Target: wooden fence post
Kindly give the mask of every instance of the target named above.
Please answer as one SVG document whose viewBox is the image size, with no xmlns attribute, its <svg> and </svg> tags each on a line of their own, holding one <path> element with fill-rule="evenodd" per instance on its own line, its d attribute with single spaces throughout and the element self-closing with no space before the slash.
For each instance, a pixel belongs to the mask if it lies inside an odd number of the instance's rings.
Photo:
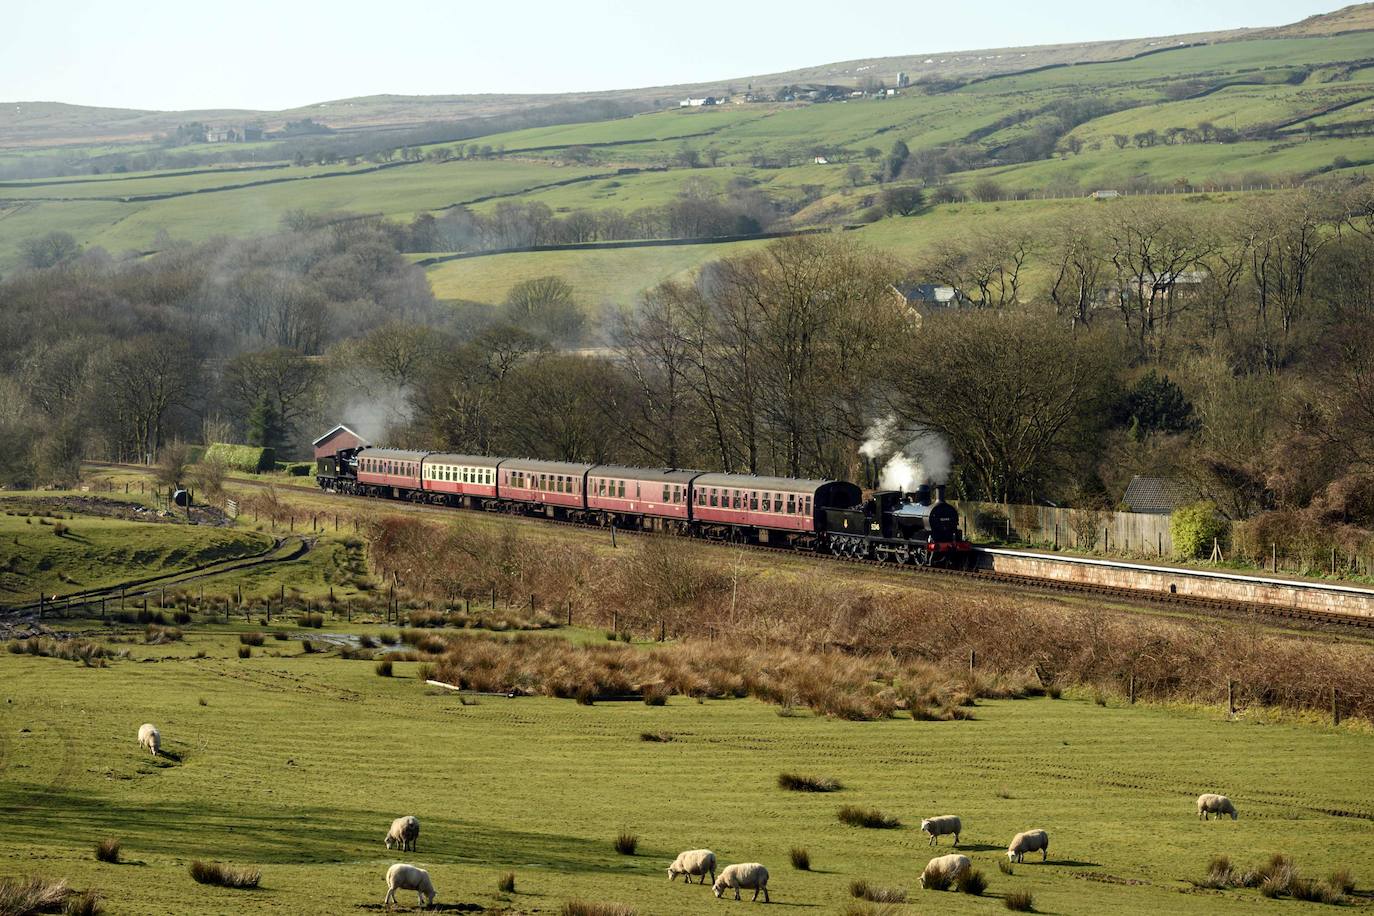
<svg viewBox="0 0 1374 916">
<path fill-rule="evenodd" d="M 1129 676 L 1128 691 L 1129 704 L 1134 706 L 1136 699 L 1136 684 L 1134 671 L 1132 671 Z"/>
<path fill-rule="evenodd" d="M 975 670 L 976 664 L 976 649 L 971 649 L 969 657 L 969 670 L 971 673 Z"/>
<path fill-rule="evenodd" d="M 1338 694 L 1337 689 L 1333 686 L 1330 691 L 1330 701 L 1332 721 L 1333 725 L 1340 725 L 1340 713 L 1338 701 Z"/>
<path fill-rule="evenodd" d="M 566 625 L 571 627 L 573 623 L 573 614 L 571 597 L 567 601 L 567 608 Z"/>
<path fill-rule="evenodd" d="M 618 634 L 619 630 L 618 623 L 618 611 L 613 609 L 612 616 L 612 633 Z"/>
<path fill-rule="evenodd" d="M 1235 704 L 1235 684 L 1234 680 L 1228 679 L 1228 714 L 1233 717 L 1236 711 Z"/>
</svg>

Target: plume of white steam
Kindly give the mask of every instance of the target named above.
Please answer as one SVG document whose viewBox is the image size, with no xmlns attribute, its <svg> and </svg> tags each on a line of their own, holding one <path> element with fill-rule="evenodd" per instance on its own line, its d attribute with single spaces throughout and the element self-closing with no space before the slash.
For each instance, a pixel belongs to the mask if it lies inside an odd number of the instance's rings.
<svg viewBox="0 0 1374 916">
<path fill-rule="evenodd" d="M 881 488 L 910 492 L 923 483 L 942 483 L 947 481 L 951 463 L 950 450 L 941 435 L 926 429 L 900 430 L 895 416 L 890 415 L 872 423 L 860 448 L 861 454 L 875 461 L 883 455 L 889 456 L 880 471 L 879 484 Z"/>
<path fill-rule="evenodd" d="M 378 385 L 368 389 L 357 390 L 348 397 L 337 414 L 350 428 L 375 445 L 390 445 L 388 438 L 392 430 L 404 426 L 412 417 L 412 409 L 408 391 L 393 385 Z"/>
</svg>

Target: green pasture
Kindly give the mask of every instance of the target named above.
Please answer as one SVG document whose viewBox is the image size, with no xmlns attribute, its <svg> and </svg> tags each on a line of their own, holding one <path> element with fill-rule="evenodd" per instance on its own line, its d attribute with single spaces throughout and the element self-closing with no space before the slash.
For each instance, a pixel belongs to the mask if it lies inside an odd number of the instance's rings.
<svg viewBox="0 0 1374 916">
<path fill-rule="evenodd" d="M 1190 885 L 1217 852 L 1247 864 L 1282 850 L 1314 877 L 1347 865 L 1365 890 L 1374 876 L 1369 830 L 1374 798 L 1368 767 L 1374 736 L 1352 730 L 1225 721 L 1213 711 L 1095 705 L 1089 697 L 981 702 L 967 722 L 846 722 L 796 715 L 750 700 L 694 701 L 674 696 L 666 706 L 484 696 L 471 706 L 416 679 L 417 663 L 397 663 L 395 678 L 377 677 L 371 663 L 304 651 L 299 639 L 375 630 L 331 621 L 322 632 L 289 626 L 290 641 L 269 640 L 248 659 L 237 658 L 239 625 L 196 625 L 179 644 L 127 644 L 133 657 L 96 670 L 56 659 L 4 655 L 0 734 L 0 875 L 62 877 L 106 893 L 108 913 L 344 913 L 376 909 L 390 863 L 407 860 L 430 870 L 442 904 L 551 915 L 572 898 L 629 904 L 642 914 L 693 914 L 751 906 L 712 899 L 709 888 L 667 882 L 665 867 L 682 848 L 712 847 L 721 862 L 762 861 L 771 871 L 772 909 L 838 913 L 855 878 L 909 890 L 911 905 L 896 912 L 987 913 L 1011 890 L 1029 890 L 1044 913 L 1187 913 L 1318 912 L 1314 905 L 1262 899 L 1255 891 L 1201 892 Z M 917 829 L 921 816 L 957 812 L 966 826 L 960 848 L 990 880 L 986 899 L 918 890 L 917 876 L 934 851 Z M 186 872 L 193 858 L 261 867 L 260 889 L 235 891 L 197 885 Z M 1011 834 L 1034 826 L 1051 833 L 1049 863 L 1027 861 L 1008 877 L 996 869 Z M 840 825 L 834 814 L 841 803 L 875 807 L 902 819 L 899 830 L 868 830 Z M 846 786 L 836 794 L 785 793 L 774 784 L 781 770 L 833 776 Z M 389 853 L 381 841 L 392 818 L 413 813 L 423 824 L 417 852 Z M 1235 798 L 1241 819 L 1199 823 L 1192 800 L 1215 789 Z M 134 734 L 144 721 L 157 723 L 171 759 L 152 760 L 137 747 Z M 97 863 L 92 846 L 107 836 L 122 840 L 124 864 Z M 611 841 L 622 829 L 640 835 L 638 855 L 617 855 Z M 798 873 L 787 862 L 792 846 L 808 848 L 814 870 Z M 498 893 L 498 876 L 515 872 L 515 894 Z M 668 732 L 669 743 L 642 742 L 640 732 Z"/>
<path fill-rule="evenodd" d="M 707 262 L 759 248 L 764 242 L 732 243 L 597 250 L 537 252 L 494 255 L 441 263 L 426 270 L 436 296 L 441 299 L 461 299 L 495 304 L 504 301 L 511 287 L 524 280 L 546 275 L 559 275 L 571 284 L 579 301 L 592 309 L 606 303 L 618 307 L 633 306 L 640 292 L 668 279 L 684 277 Z"/>
<path fill-rule="evenodd" d="M 63 595 L 259 553 L 271 545 L 271 539 L 259 533 L 226 528 L 136 521 L 60 513 L 61 519 L 37 512 L 24 515 L 10 513 L 30 511 L 22 502 L 0 501 L 6 513 L 0 515 L 0 603 L 24 603 L 34 601 L 39 593 Z"/>
</svg>

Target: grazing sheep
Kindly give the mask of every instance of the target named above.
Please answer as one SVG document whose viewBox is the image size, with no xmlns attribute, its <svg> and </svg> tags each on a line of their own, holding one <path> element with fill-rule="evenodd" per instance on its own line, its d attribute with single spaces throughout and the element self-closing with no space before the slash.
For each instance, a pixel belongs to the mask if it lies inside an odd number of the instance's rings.
<svg viewBox="0 0 1374 916">
<path fill-rule="evenodd" d="M 413 890 L 417 892 L 418 904 L 422 909 L 433 905 L 436 899 L 436 892 L 428 872 L 413 865 L 402 863 L 396 863 L 389 868 L 387 874 L 388 891 L 384 901 L 384 907 L 388 909 L 395 903 L 396 890 Z"/>
<path fill-rule="evenodd" d="M 385 839 L 385 844 L 388 849 L 399 847 L 402 851 L 415 851 L 420 827 L 418 818 L 407 815 L 394 820 Z"/>
<path fill-rule="evenodd" d="M 1023 862 L 1025 853 L 1042 852 L 1042 862 L 1047 860 L 1048 846 L 1048 833 L 1042 829 L 1035 829 L 1018 833 L 1011 842 L 1007 852 L 1009 860 L 1019 863 Z"/>
<path fill-rule="evenodd" d="M 1227 796 L 1209 793 L 1205 793 L 1199 796 L 1196 803 L 1199 818 L 1206 820 L 1213 814 L 1219 817 L 1228 814 L 1234 821 L 1237 817 L 1237 811 L 1232 801 Z"/>
<path fill-rule="evenodd" d="M 932 887 L 944 882 L 945 887 L 954 882 L 971 869 L 971 861 L 967 856 L 956 854 L 950 854 L 935 858 L 929 861 L 919 880 L 922 888 Z"/>
<path fill-rule="evenodd" d="M 945 815 L 922 820 L 920 827 L 923 832 L 929 834 L 930 838 L 929 845 L 937 845 L 937 840 L 940 835 L 953 834 L 954 838 L 953 846 L 957 847 L 961 830 L 961 821 L 959 817 L 954 815 Z"/>
<path fill-rule="evenodd" d="M 721 898 L 726 889 L 733 888 L 735 891 L 734 900 L 740 900 L 740 889 L 754 889 L 752 901 L 756 901 L 760 891 L 764 893 L 765 903 L 770 902 L 767 886 L 769 878 L 768 870 L 759 863 L 733 864 L 725 868 L 713 882 L 713 890 L 716 897 Z"/>
<path fill-rule="evenodd" d="M 701 875 L 700 883 L 704 885 L 708 871 L 713 882 L 715 882 L 716 858 L 713 852 L 707 848 L 681 852 L 667 870 L 671 882 L 679 875 L 685 876 L 685 883 L 690 884 L 690 878 L 695 875 Z"/>
<path fill-rule="evenodd" d="M 145 723 L 140 728 L 138 732 L 138 742 L 140 746 L 148 750 L 153 756 L 157 756 L 160 751 L 160 734 L 157 728 L 151 723 Z"/>
</svg>

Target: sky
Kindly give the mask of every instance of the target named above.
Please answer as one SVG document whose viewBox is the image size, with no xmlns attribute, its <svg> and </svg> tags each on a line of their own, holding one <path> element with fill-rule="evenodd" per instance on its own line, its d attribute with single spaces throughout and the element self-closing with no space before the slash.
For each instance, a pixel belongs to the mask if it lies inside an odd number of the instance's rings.
<svg viewBox="0 0 1374 916">
<path fill-rule="evenodd" d="M 197 0 L 65 0 L 0 0 L 0 101 L 45 101 L 145 109 L 243 108 L 277 110 L 328 100 L 383 93 L 412 94 L 524 93 L 598 90 L 728 79 L 858 58 L 1139 37 L 1283 24 L 1344 5 L 1340 0 L 1153 0 L 1143 4 L 1107 0 L 914 0 L 861 4 L 840 0 L 742 3 L 715 0 L 675 3 L 545 0 L 381 2 L 377 0 L 236 0 L 232 3 Z"/>
</svg>

